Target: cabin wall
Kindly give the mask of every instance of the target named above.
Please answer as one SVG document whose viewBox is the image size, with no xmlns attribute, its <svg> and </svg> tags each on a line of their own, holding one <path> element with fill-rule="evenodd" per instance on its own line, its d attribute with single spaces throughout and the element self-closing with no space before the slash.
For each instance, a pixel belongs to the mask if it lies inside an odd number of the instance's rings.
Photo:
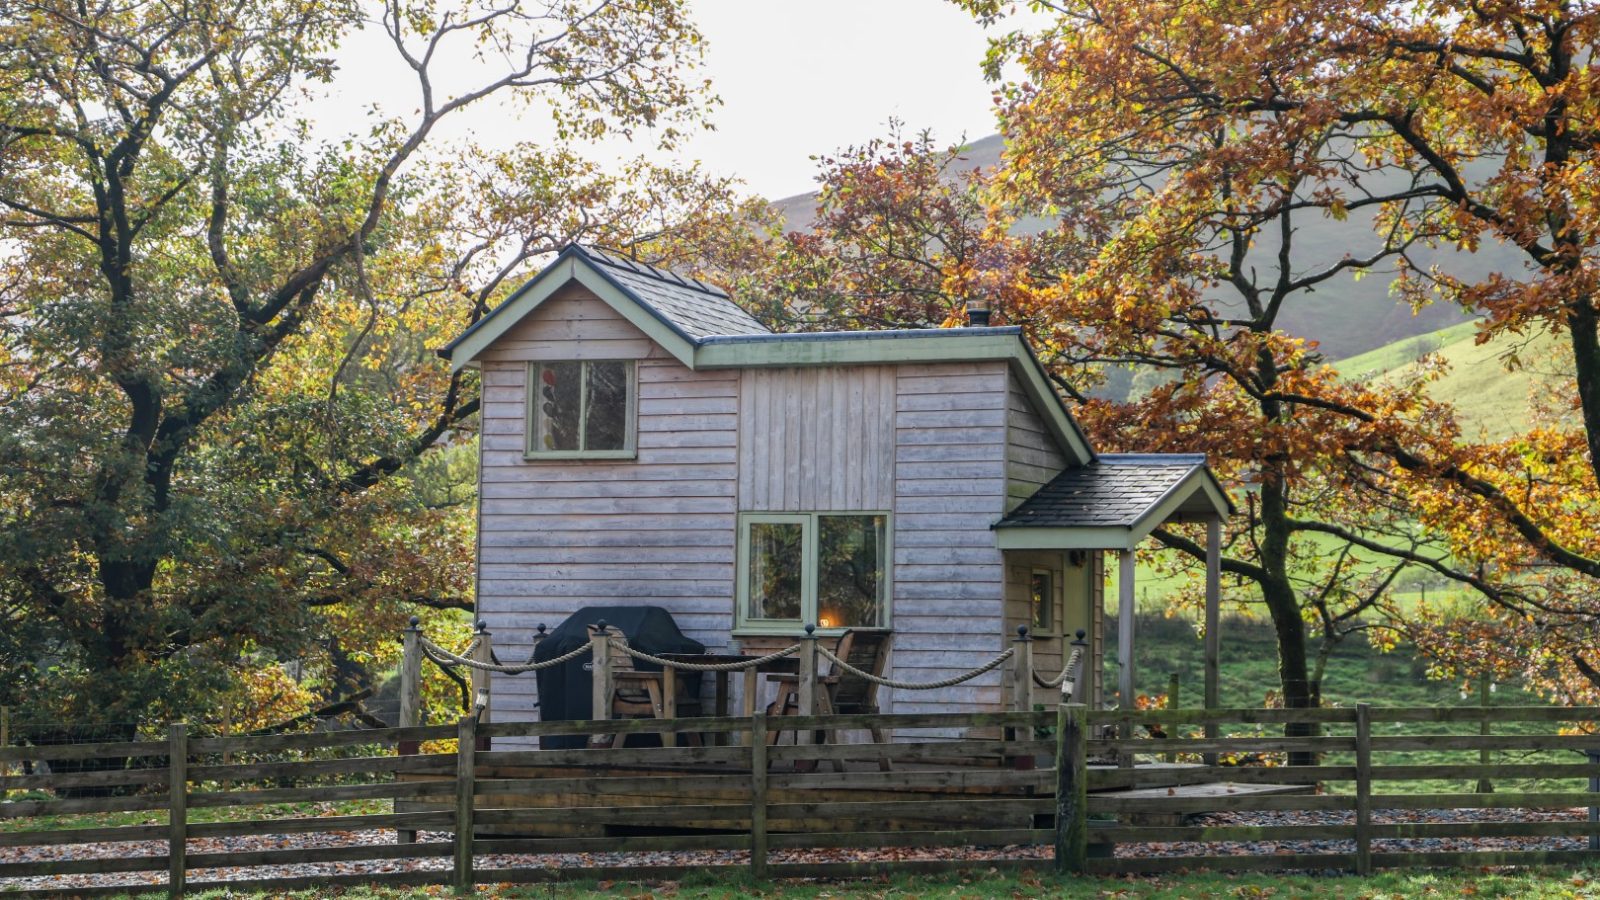
<svg viewBox="0 0 1600 900">
<path fill-rule="evenodd" d="M 739 473 L 739 507 L 741 511 L 782 512 L 845 511 L 889 511 L 893 507 L 896 388 L 895 368 L 888 366 L 747 369 L 740 372 Z"/>
<path fill-rule="evenodd" d="M 897 371 L 894 533 L 893 674 L 901 680 L 929 681 L 981 665 L 1009 645 L 1003 630 L 1003 564 L 991 527 L 1003 512 L 1006 493 L 1006 409 L 1009 376 L 1005 362 L 901 365 Z M 1001 701 L 1000 672 L 995 670 L 961 685 L 934 691 L 895 692 L 894 712 L 949 712 L 995 708 Z"/>
<path fill-rule="evenodd" d="M 669 610 L 687 635 L 717 648 L 726 646 L 732 621 L 739 386 L 737 372 L 693 372 L 676 361 L 603 303 L 575 285 L 544 304 L 483 354 L 483 431 L 481 441 L 478 590 L 480 611 L 492 630 L 499 657 L 506 660 L 526 659 L 537 624 L 552 626 L 584 605 L 623 602 L 650 603 Z M 526 461 L 523 456 L 526 360 L 637 359 L 638 452 L 635 460 Z M 492 716 L 508 720 L 536 719 L 534 674 L 495 678 Z"/>
<path fill-rule="evenodd" d="M 1061 472 L 1068 462 L 1042 418 L 1022 390 L 1015 375 L 1008 374 L 1007 414 L 1007 493 L 1005 511 L 1009 512 Z"/>
</svg>

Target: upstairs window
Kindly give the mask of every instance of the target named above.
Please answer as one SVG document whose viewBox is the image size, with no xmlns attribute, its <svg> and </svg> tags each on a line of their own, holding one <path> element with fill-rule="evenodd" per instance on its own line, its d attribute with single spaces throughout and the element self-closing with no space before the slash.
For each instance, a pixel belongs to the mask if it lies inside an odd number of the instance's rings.
<svg viewBox="0 0 1600 900">
<path fill-rule="evenodd" d="M 888 515 L 882 513 L 746 513 L 740 521 L 738 623 L 742 629 L 795 632 L 806 624 L 816 624 L 820 629 L 871 628 L 888 625 L 889 589 Z"/>
<path fill-rule="evenodd" d="M 632 458 L 635 454 L 636 391 L 633 362 L 627 361 L 568 361 L 530 363 L 528 373 L 528 395 L 526 455 L 531 458 Z"/>
</svg>

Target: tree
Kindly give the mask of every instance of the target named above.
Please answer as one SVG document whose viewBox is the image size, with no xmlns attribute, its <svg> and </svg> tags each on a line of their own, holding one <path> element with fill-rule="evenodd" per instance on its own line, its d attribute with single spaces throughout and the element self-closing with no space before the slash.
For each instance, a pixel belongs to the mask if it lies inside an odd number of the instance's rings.
<svg viewBox="0 0 1600 900">
<path fill-rule="evenodd" d="M 1043 182 L 1017 181 L 1048 196 L 1051 181 L 1090 185 L 1105 177 L 1103 154 L 1073 155 L 1086 146 L 1122 146 L 1162 181 L 1153 195 L 1176 210 L 1152 210 L 1146 219 L 1233 221 L 1250 247 L 1271 237 L 1259 214 L 1238 215 L 1235 197 L 1284 224 L 1278 248 L 1290 246 L 1289 216 L 1364 217 L 1401 269 L 1398 289 L 1415 303 L 1454 302 L 1484 317 L 1479 339 L 1543 328 L 1567 337 L 1580 430 L 1550 424 L 1496 445 L 1464 440 L 1444 410 L 1415 398 L 1408 407 L 1379 402 L 1306 368 L 1262 383 L 1254 393 L 1263 404 L 1289 405 L 1331 420 L 1327 459 L 1343 458 L 1335 483 L 1421 522 L 1435 544 L 1401 557 L 1473 586 L 1492 601 L 1527 657 L 1562 668 L 1555 681 L 1587 680 L 1598 612 L 1586 596 L 1600 570 L 1600 544 L 1587 524 L 1596 508 L 1600 439 L 1600 342 L 1594 284 L 1597 205 L 1593 174 L 1597 80 L 1589 65 L 1600 12 L 1585 4 L 1432 2 L 1414 6 L 1359 2 L 1169 3 L 1030 3 L 1057 16 L 1056 25 L 1038 34 L 1014 34 L 996 45 L 990 72 L 1006 59 L 1022 60 L 1028 80 L 1004 90 L 1005 118 L 1017 128 L 1014 163 Z M 1473 249 L 1485 241 L 1502 241 L 1521 250 L 1525 269 L 1468 279 L 1458 268 L 1419 262 L 1420 247 Z M 1183 310 L 1189 297 L 1131 292 L 1122 298 L 1126 313 L 1153 334 Z M 1371 551 L 1397 550 L 1357 523 L 1301 523 Z M 1169 232 L 1145 228 L 1138 250 L 1158 274 Z M 1217 317 L 1218 335 L 1231 345 L 1250 325 Z M 986 20 L 999 16 L 1002 4 L 976 0 L 962 4 Z M 1286 258 L 1279 279 L 1315 277 Z M 1366 252 L 1354 249 L 1341 263 L 1354 269 Z M 1219 284 L 1237 281 L 1237 271 L 1215 275 Z"/>
<path fill-rule="evenodd" d="M 37 629 L 22 653 L 0 660 L 4 674 L 38 672 L 26 701 L 60 716 L 119 720 L 197 712 L 237 681 L 236 663 L 311 657 L 331 684 L 382 655 L 410 609 L 470 609 L 470 493 L 455 489 L 448 457 L 470 442 L 477 383 L 432 359 L 427 349 L 485 313 L 532 259 L 575 237 L 630 241 L 668 215 L 724 197 L 723 183 L 639 165 L 625 177 L 607 176 L 569 152 L 523 146 L 500 153 L 441 143 L 438 125 L 484 98 L 503 95 L 545 103 L 563 138 L 577 140 L 647 127 L 669 145 L 715 101 L 691 75 L 701 43 L 680 2 L 383 3 L 377 23 L 364 21 L 366 6 L 341 0 L 82 4 L 27 0 L 6 4 L 0 27 L 0 234 L 5 246 L 0 318 L 0 591 L 7 612 Z M 341 86 L 331 54 L 361 28 L 379 34 L 416 85 L 416 109 L 409 116 L 375 117 L 336 142 L 313 141 L 306 95 Z"/>
</svg>

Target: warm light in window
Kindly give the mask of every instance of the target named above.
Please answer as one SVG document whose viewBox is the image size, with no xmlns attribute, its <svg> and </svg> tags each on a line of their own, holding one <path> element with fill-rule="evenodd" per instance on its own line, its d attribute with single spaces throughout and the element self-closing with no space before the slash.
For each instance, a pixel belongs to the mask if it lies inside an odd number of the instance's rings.
<svg viewBox="0 0 1600 900">
<path fill-rule="evenodd" d="M 835 626 L 835 623 L 832 618 L 826 615 L 824 615 L 819 617 L 818 624 L 820 628 L 831 628 Z"/>
</svg>

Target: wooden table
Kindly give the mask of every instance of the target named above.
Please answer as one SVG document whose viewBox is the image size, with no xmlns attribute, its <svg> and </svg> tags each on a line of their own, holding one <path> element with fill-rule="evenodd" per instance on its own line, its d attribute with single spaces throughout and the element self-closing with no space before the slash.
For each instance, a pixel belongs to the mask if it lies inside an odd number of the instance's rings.
<svg viewBox="0 0 1600 900">
<path fill-rule="evenodd" d="M 776 673 L 799 674 L 799 658 L 790 655 L 742 670 L 744 682 L 742 715 L 751 716 L 755 713 L 760 691 L 759 679 L 762 674 Z M 719 665 L 743 663 L 762 658 L 762 655 L 731 654 L 678 654 L 666 653 L 659 655 L 665 659 L 676 662 Z M 714 678 L 713 716 L 726 717 L 729 713 L 729 701 L 732 673 L 727 671 L 709 672 Z M 721 743 L 724 735 L 717 735 L 717 742 Z"/>
</svg>

